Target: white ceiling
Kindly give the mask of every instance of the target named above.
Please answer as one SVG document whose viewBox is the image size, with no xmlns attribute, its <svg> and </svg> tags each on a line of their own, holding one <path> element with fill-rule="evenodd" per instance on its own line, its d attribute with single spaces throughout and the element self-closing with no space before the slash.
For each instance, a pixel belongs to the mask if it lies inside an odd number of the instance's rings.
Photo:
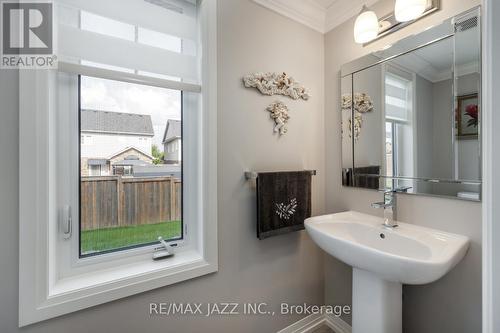
<svg viewBox="0 0 500 333">
<path fill-rule="evenodd" d="M 480 48 L 478 36 L 478 28 L 461 32 L 456 35 L 455 39 L 449 38 L 419 49 L 415 51 L 398 57 L 390 61 L 412 72 L 418 73 L 422 77 L 433 83 L 451 78 L 454 70 L 456 75 L 460 76 L 473 73 L 479 73 L 480 57 Z M 404 39 L 396 45 L 401 47 L 408 44 Z"/>
<path fill-rule="evenodd" d="M 379 0 L 252 0 L 255 2 L 282 15 L 292 19 L 322 33 L 327 32 L 358 14 L 364 4 L 370 6 Z"/>
</svg>

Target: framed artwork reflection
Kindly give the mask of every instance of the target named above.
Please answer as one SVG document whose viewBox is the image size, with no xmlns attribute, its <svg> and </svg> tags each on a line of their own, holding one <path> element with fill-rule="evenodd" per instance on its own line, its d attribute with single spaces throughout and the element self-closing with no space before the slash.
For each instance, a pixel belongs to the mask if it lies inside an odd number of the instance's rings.
<svg viewBox="0 0 500 333">
<path fill-rule="evenodd" d="M 457 96 L 456 124 L 457 128 L 457 137 L 466 139 L 469 138 L 477 138 L 478 134 L 479 122 L 479 101 L 477 92 L 472 94 Z"/>
</svg>

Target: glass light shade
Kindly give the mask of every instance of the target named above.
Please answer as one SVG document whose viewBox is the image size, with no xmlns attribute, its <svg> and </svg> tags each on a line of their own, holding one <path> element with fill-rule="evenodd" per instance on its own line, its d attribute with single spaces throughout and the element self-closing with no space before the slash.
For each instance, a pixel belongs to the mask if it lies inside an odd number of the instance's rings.
<svg viewBox="0 0 500 333">
<path fill-rule="evenodd" d="M 379 30 L 379 24 L 378 19 L 376 15 L 373 11 L 365 10 L 360 13 L 355 22 L 354 29 L 354 36 L 355 42 L 360 44 L 368 42 L 376 38 L 378 34 Z"/>
<path fill-rule="evenodd" d="M 415 19 L 421 16 L 424 12 L 427 6 L 427 0 L 396 0 L 395 9 L 395 17 L 397 21 L 402 22 L 410 21 Z"/>
</svg>

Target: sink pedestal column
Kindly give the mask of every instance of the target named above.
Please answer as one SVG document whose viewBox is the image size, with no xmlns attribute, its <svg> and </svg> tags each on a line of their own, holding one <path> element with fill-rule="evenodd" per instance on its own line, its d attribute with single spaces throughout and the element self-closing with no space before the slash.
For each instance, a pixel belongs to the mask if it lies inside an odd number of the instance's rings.
<svg viewBox="0 0 500 333">
<path fill-rule="evenodd" d="M 352 323 L 353 333 L 402 333 L 402 284 L 395 282 L 386 281 L 367 271 L 353 268 Z"/>
</svg>

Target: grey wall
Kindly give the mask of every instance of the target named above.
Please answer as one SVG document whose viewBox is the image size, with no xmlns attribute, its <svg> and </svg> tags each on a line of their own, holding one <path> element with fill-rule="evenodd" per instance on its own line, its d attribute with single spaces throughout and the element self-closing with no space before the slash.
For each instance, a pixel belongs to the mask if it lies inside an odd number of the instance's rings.
<svg viewBox="0 0 500 333">
<path fill-rule="evenodd" d="M 272 317 L 254 316 L 196 317 L 148 317 L 149 302 L 266 302 L 276 308 L 280 302 L 322 304 L 324 300 L 323 254 L 303 231 L 261 241 L 255 237 L 255 199 L 254 188 L 242 178 L 244 170 L 318 169 L 318 175 L 314 178 L 313 214 L 324 213 L 325 170 L 324 151 L 324 37 L 320 34 L 280 16 L 247 0 L 220 0 L 218 30 L 219 45 L 218 64 L 219 182 L 219 272 L 214 274 L 113 302 L 20 329 L 17 328 L 18 262 L 18 102 L 17 75 L 11 71 L 0 70 L 0 97 L 1 105 L 0 138 L 0 173 L 2 177 L 0 192 L 0 332 L 74 333 L 93 332 L 275 332 L 297 320 L 300 316 L 278 316 Z M 287 98 L 263 96 L 254 91 L 242 87 L 241 76 L 254 71 L 284 71 L 294 76 L 311 90 L 312 98 L 308 101 L 293 101 Z M 265 109 L 275 99 L 283 100 L 290 108 L 291 118 L 287 135 L 279 139 L 272 133 L 273 123 Z"/>
<path fill-rule="evenodd" d="M 416 91 L 418 92 L 416 95 L 416 115 L 417 155 L 417 169 L 415 174 L 418 176 L 423 176 L 432 175 L 432 169 L 433 157 L 432 153 L 433 141 L 433 136 L 429 133 L 433 133 L 433 121 L 431 112 L 424 112 L 427 110 L 432 110 L 433 96 L 433 86 L 431 82 L 416 74 Z M 417 186 L 417 191 L 429 191 L 431 187 L 430 184 L 419 182 L 415 185 Z"/>
<path fill-rule="evenodd" d="M 478 179 L 480 174 L 481 165 L 480 160 L 480 147 L 478 139 L 464 139 L 462 140 L 458 140 L 457 144 L 458 164 L 458 177 L 461 179 Z M 460 76 L 457 79 L 457 94 L 460 96 L 479 92 L 481 81 L 481 76 L 477 73 L 473 73 Z"/>
<path fill-rule="evenodd" d="M 451 141 L 453 124 L 451 122 L 451 111 L 453 108 L 453 91 L 451 79 L 433 83 L 433 130 L 433 170 L 432 177 L 447 179 L 453 178 L 454 173 L 453 166 L 453 146 Z"/>
<path fill-rule="evenodd" d="M 382 159 L 385 146 L 383 144 L 385 138 L 383 125 L 386 126 L 382 121 L 382 105 L 384 102 L 382 96 L 382 85 L 377 83 L 382 83 L 382 69 L 381 65 L 377 65 L 354 74 L 353 81 L 354 93 L 365 93 L 370 96 L 373 104 L 373 111 L 361 114 L 363 120 L 361 125 L 361 129 L 359 139 L 354 141 L 354 168 L 372 166 L 376 166 L 383 167 L 383 163 Z"/>
<path fill-rule="evenodd" d="M 455 174 L 454 168 L 455 164 L 453 151 L 454 147 L 450 139 L 453 135 L 452 130 L 453 125 L 450 121 L 450 113 L 453 108 L 453 91 L 452 80 L 450 79 L 433 83 L 433 97 L 441 96 L 445 98 L 434 98 L 433 115 L 434 130 L 433 139 L 434 144 L 433 171 L 433 177 L 444 178 L 453 178 Z M 479 171 L 480 167 L 478 154 L 479 146 L 477 139 L 457 139 L 458 168 L 458 178 L 463 179 L 475 180 L 479 178 Z M 478 74 L 467 74 L 457 78 L 457 96 L 459 96 L 478 92 L 480 79 Z"/>
<path fill-rule="evenodd" d="M 444 278 L 431 285 L 404 287 L 404 333 L 435 333 L 480 332 L 481 328 L 481 204 L 445 199 L 400 195 L 398 211 L 399 217 L 402 221 L 428 226 L 469 236 L 472 242 L 470 250 L 462 262 Z M 326 163 L 327 171 L 326 208 L 328 212 L 335 212 L 351 209 L 379 215 L 383 212 L 370 209 L 370 203 L 381 200 L 380 194 L 374 191 L 351 188 L 342 188 L 341 183 L 340 138 L 339 81 L 339 71 L 341 65 L 427 27 L 479 4 L 479 1 L 455 0 L 442 0 L 442 10 L 417 22 L 412 25 L 366 47 L 354 43 L 352 35 L 354 18 L 331 31 L 325 37 L 325 53 L 326 129 Z M 325 260 L 325 294 L 326 302 L 330 304 L 351 302 L 351 268 L 327 256 Z M 381 16 L 393 10 L 394 1 L 382 0 L 372 7 Z"/>
</svg>

